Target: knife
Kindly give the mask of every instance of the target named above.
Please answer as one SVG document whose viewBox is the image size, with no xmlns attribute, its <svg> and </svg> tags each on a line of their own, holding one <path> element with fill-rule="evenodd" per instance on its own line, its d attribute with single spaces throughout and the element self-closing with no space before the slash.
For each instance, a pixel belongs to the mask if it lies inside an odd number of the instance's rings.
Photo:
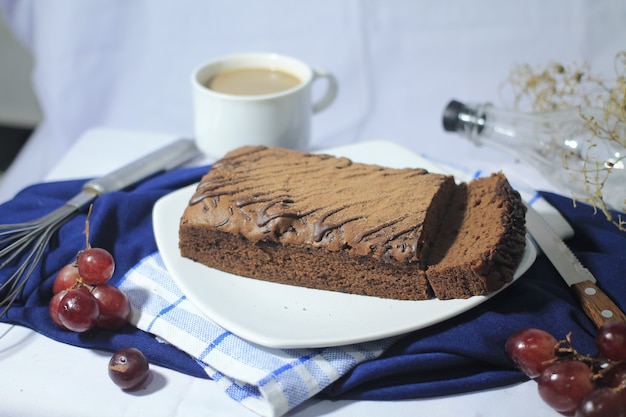
<svg viewBox="0 0 626 417">
<path fill-rule="evenodd" d="M 538 212 L 526 203 L 527 210 L 526 217 L 526 227 L 532 238 L 537 244 L 575 294 L 584 312 L 598 328 L 608 321 L 615 320 L 626 321 L 626 315 L 596 284 L 596 279 L 590 271 L 584 267 L 564 242 Z"/>
</svg>

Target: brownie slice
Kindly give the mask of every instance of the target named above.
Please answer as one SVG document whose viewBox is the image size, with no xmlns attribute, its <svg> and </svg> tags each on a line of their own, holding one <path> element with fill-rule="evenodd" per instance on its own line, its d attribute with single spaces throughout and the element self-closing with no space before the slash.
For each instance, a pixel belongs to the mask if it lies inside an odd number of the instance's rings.
<svg viewBox="0 0 626 417">
<path fill-rule="evenodd" d="M 465 298 L 474 295 L 484 295 L 499 289 L 512 280 L 514 273 L 522 258 L 525 248 L 525 207 L 518 192 L 511 187 L 502 172 L 487 177 L 476 179 L 468 184 L 460 184 L 455 192 L 447 215 L 428 262 L 427 277 L 436 297 L 440 299 Z"/>
</svg>

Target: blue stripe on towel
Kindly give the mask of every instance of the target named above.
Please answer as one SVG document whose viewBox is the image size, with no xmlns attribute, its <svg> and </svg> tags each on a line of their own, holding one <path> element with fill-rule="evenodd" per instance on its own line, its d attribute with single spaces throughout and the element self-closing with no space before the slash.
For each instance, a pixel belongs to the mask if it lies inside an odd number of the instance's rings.
<svg viewBox="0 0 626 417">
<path fill-rule="evenodd" d="M 227 337 L 233 334 L 227 331 L 225 331 L 222 333 L 216 338 L 212 341 L 210 343 L 207 347 L 198 357 L 199 360 L 204 360 L 208 354 L 220 345 L 221 342 Z"/>
<path fill-rule="evenodd" d="M 162 309 L 157 313 L 152 321 L 148 326 L 146 330 L 146 331 L 150 332 L 154 323 L 164 315 L 176 308 L 182 301 L 186 299 L 184 295 L 181 297 L 173 303 L 169 305 L 168 305 Z"/>
</svg>

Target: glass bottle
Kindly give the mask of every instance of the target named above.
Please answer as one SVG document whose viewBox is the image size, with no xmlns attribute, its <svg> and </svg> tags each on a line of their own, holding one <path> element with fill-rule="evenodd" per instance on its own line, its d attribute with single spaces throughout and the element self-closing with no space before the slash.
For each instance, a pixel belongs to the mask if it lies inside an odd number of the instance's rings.
<svg viewBox="0 0 626 417">
<path fill-rule="evenodd" d="M 569 191 L 577 199 L 594 203 L 600 199 L 611 208 L 626 212 L 626 148 L 616 140 L 610 140 L 601 135 L 595 135 L 591 129 L 589 117 L 600 123 L 600 127 L 609 127 L 622 141 L 626 141 L 626 126 L 614 120 L 606 120 L 602 109 L 587 109 L 581 110 L 574 108 L 548 112 L 523 112 L 501 109 L 487 103 L 479 104 L 466 104 L 453 100 L 445 108 L 443 116 L 443 128 L 449 132 L 455 132 L 478 145 L 487 145 L 513 155 L 529 165 L 537 169 L 554 185 Z"/>
</svg>

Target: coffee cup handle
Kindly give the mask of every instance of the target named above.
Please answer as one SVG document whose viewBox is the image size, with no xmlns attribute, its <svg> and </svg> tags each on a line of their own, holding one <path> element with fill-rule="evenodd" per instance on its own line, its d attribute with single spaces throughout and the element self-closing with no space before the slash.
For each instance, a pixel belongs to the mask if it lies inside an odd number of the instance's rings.
<svg viewBox="0 0 626 417">
<path fill-rule="evenodd" d="M 314 114 L 319 112 L 325 109 L 333 103 L 337 95 L 338 89 L 338 84 L 336 78 L 330 73 L 324 70 L 320 69 L 313 69 L 313 82 L 319 79 L 327 79 L 327 86 L 325 94 L 317 101 L 313 105 L 312 109 Z"/>
</svg>

